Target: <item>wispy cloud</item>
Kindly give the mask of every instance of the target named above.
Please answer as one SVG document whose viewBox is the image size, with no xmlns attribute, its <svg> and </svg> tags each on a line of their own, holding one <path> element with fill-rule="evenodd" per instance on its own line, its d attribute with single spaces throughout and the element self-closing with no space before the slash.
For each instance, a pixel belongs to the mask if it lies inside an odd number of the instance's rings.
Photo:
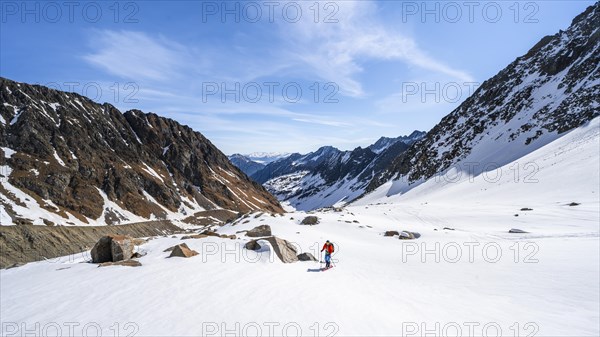
<svg viewBox="0 0 600 337">
<path fill-rule="evenodd" d="M 339 11 L 336 15 L 337 23 L 315 22 L 312 16 L 303 17 L 297 24 L 281 24 L 282 33 L 288 41 L 285 49 L 292 50 L 286 55 L 291 59 L 305 66 L 312 74 L 324 79 L 335 82 L 340 86 L 342 92 L 350 96 L 359 97 L 365 95 L 362 84 L 356 79 L 356 75 L 364 70 L 361 61 L 372 59 L 398 61 L 427 70 L 451 76 L 462 81 L 473 81 L 472 77 L 465 71 L 453 68 L 430 56 L 418 46 L 416 41 L 402 32 L 391 28 L 380 20 L 377 16 L 377 7 L 375 2 L 369 1 L 337 1 Z M 313 6 L 311 2 L 303 4 L 306 12 L 310 12 L 308 6 Z"/>
<path fill-rule="evenodd" d="M 120 77 L 137 81 L 147 79 L 159 81 L 170 80 L 179 75 L 185 69 L 197 69 L 202 66 L 202 58 L 195 57 L 189 48 L 161 36 L 153 38 L 142 32 L 121 30 L 123 31 L 100 30 L 94 31 L 91 37 L 91 44 L 95 51 L 82 56 L 86 61 L 93 65 L 101 68 L 109 73 Z"/>
</svg>

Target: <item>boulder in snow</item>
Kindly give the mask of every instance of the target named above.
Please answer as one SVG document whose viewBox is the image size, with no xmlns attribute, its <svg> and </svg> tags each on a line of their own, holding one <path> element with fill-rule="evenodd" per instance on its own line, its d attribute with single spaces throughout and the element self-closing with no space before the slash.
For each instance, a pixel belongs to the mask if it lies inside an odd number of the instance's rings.
<svg viewBox="0 0 600 337">
<path fill-rule="evenodd" d="M 402 240 L 418 239 L 421 236 L 420 233 L 415 232 L 403 231 L 399 233 L 399 239 Z"/>
<path fill-rule="evenodd" d="M 93 263 L 116 262 L 130 259 L 133 255 L 134 243 L 134 239 L 128 236 L 120 235 L 109 235 L 101 238 L 94 246 L 91 251 L 92 261 Z"/>
<path fill-rule="evenodd" d="M 392 237 L 400 234 L 399 233 L 398 231 L 386 231 L 384 234 L 385 237 Z"/>
<path fill-rule="evenodd" d="M 261 237 L 270 236 L 272 235 L 271 228 L 269 225 L 260 225 L 246 232 L 247 237 Z"/>
<path fill-rule="evenodd" d="M 315 225 L 319 223 L 319 220 L 317 216 L 308 216 L 302 220 L 301 225 Z"/>
<path fill-rule="evenodd" d="M 302 253 L 298 255 L 297 256 L 298 260 L 301 261 L 317 261 L 317 260 L 311 253 L 307 252 L 303 253 Z"/>
<path fill-rule="evenodd" d="M 197 252 L 188 248 L 187 245 L 181 244 L 173 247 L 173 249 L 169 257 L 182 257 L 187 258 L 192 257 L 198 255 L 198 252 Z"/>
<path fill-rule="evenodd" d="M 529 233 L 529 232 L 519 229 L 514 228 L 509 230 L 509 233 L 519 233 L 517 234 Z"/>
<path fill-rule="evenodd" d="M 273 250 L 277 256 L 282 262 L 287 263 L 291 263 L 296 262 L 299 260 L 297 256 L 297 250 L 295 246 L 291 243 L 283 239 L 278 238 L 274 236 L 263 238 L 259 239 L 269 242 Z M 256 240 L 252 240 L 245 244 L 245 248 L 251 250 L 259 250 L 261 247 Z"/>
<path fill-rule="evenodd" d="M 524 211 L 531 211 L 534 209 L 530 208 L 524 207 L 526 208 L 522 208 L 519 210 Z"/>
</svg>

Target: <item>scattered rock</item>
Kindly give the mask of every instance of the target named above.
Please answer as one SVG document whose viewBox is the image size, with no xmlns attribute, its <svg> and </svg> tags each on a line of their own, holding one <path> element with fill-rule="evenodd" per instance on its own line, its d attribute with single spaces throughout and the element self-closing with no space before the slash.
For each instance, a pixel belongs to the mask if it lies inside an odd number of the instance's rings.
<svg viewBox="0 0 600 337">
<path fill-rule="evenodd" d="M 260 225 L 248 231 L 247 231 L 246 235 L 249 237 L 261 237 L 270 236 L 272 235 L 271 228 L 269 225 Z"/>
<path fill-rule="evenodd" d="M 572 202 L 567 205 L 569 206 L 577 206 L 581 204 L 576 202 Z"/>
<path fill-rule="evenodd" d="M 116 262 L 130 259 L 133 255 L 134 239 L 128 236 L 120 235 L 109 235 L 101 238 L 94 246 L 91 251 L 92 261 L 93 263 Z"/>
<path fill-rule="evenodd" d="M 264 240 L 270 243 L 274 252 L 277 256 L 282 262 L 287 263 L 297 262 L 298 260 L 296 247 L 292 244 L 286 240 L 271 236 L 272 237 L 262 238 L 259 240 Z M 245 248 L 251 250 L 257 250 L 262 247 L 257 243 L 258 239 L 246 243 Z"/>
<path fill-rule="evenodd" d="M 220 237 L 221 236 L 217 233 L 213 231 L 207 230 L 206 230 L 202 232 L 198 235 L 212 236 L 216 237 Z"/>
<path fill-rule="evenodd" d="M 421 236 L 420 233 L 415 232 L 403 231 L 401 233 L 400 231 L 399 238 L 401 240 L 406 240 L 417 239 Z"/>
<path fill-rule="evenodd" d="M 138 261 L 136 260 L 123 260 L 125 261 L 111 262 L 107 262 L 101 263 L 97 266 L 99 267 L 114 266 L 118 265 L 119 266 L 138 267 L 143 265 Z"/>
<path fill-rule="evenodd" d="M 302 220 L 301 225 L 315 225 L 319 223 L 319 220 L 317 216 L 308 216 Z"/>
<path fill-rule="evenodd" d="M 311 253 L 307 252 L 303 253 L 302 253 L 298 255 L 297 256 L 298 260 L 301 261 L 317 261 L 317 260 Z"/>
<path fill-rule="evenodd" d="M 519 233 L 517 234 L 529 233 L 529 232 L 519 229 L 514 228 L 509 230 L 509 233 Z"/>
<path fill-rule="evenodd" d="M 177 236 L 173 235 L 175 236 L 170 237 L 173 238 L 177 238 Z"/>
<path fill-rule="evenodd" d="M 359 223 L 359 221 L 355 220 L 353 220 L 353 223 Z"/>
<path fill-rule="evenodd" d="M 219 238 L 228 238 L 233 240 L 237 239 L 237 236 L 235 235 L 229 235 L 223 234 L 219 236 L 221 237 Z"/>
<path fill-rule="evenodd" d="M 448 230 L 453 231 L 456 229 L 448 227 L 444 227 L 443 230 Z"/>
<path fill-rule="evenodd" d="M 169 257 L 182 257 L 187 258 L 192 257 L 198 255 L 198 252 L 195 251 L 190 249 L 185 245 L 181 244 L 173 247 L 173 249 Z"/>
<path fill-rule="evenodd" d="M 392 237 L 396 235 L 397 235 L 401 234 L 397 231 L 386 231 L 384 234 L 385 237 Z"/>
<path fill-rule="evenodd" d="M 524 211 L 531 211 L 534 209 L 530 208 L 524 207 L 526 208 L 522 208 L 519 210 Z"/>
<path fill-rule="evenodd" d="M 520 215 L 518 214 L 514 214 L 515 217 L 518 217 Z"/>
</svg>

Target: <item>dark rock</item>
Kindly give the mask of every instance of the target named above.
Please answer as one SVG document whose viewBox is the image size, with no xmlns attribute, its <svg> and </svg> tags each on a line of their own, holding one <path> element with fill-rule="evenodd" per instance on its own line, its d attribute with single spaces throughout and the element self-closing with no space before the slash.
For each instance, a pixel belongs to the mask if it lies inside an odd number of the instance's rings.
<svg viewBox="0 0 600 337">
<path fill-rule="evenodd" d="M 317 216 L 307 216 L 302 220 L 301 225 L 315 225 L 319 223 L 319 220 Z"/>
<path fill-rule="evenodd" d="M 116 262 L 129 259 L 133 256 L 134 241 L 132 237 L 121 235 L 109 235 L 101 238 L 94 246 L 91 251 L 92 261 L 93 263 Z"/>
<path fill-rule="evenodd" d="M 576 206 L 580 205 L 580 203 L 574 202 L 570 202 L 572 203 L 568 204 L 568 206 Z"/>
<path fill-rule="evenodd" d="M 524 211 L 531 211 L 534 209 L 530 208 L 524 207 L 526 208 L 522 208 L 519 210 Z"/>
<path fill-rule="evenodd" d="M 519 234 L 530 233 L 528 232 L 520 229 L 516 229 L 514 228 L 509 230 L 509 233 L 515 233 Z"/>
<path fill-rule="evenodd" d="M 258 240 L 252 240 L 248 242 L 244 245 L 245 249 L 256 251 L 261 249 L 260 243 L 259 245 L 257 241 Z"/>
<path fill-rule="evenodd" d="M 448 230 L 453 231 L 456 229 L 448 227 L 444 227 L 443 230 Z"/>
<path fill-rule="evenodd" d="M 384 234 L 384 236 L 388 237 L 392 237 L 401 234 L 397 231 L 386 231 Z"/>
<path fill-rule="evenodd" d="M 248 231 L 247 231 L 246 235 L 249 237 L 259 237 L 270 236 L 272 235 L 271 228 L 269 225 L 260 225 Z"/>
<path fill-rule="evenodd" d="M 301 261 L 317 261 L 317 260 L 311 253 L 307 252 L 303 253 L 302 253 L 298 255 L 297 256 L 298 260 Z"/>
</svg>

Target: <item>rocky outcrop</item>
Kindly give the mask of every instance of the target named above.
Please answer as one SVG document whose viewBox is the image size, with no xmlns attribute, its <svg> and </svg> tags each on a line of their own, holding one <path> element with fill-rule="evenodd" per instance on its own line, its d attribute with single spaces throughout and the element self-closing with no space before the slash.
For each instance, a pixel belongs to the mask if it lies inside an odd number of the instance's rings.
<svg viewBox="0 0 600 337">
<path fill-rule="evenodd" d="M 388 237 L 392 237 L 401 234 L 397 231 L 386 231 L 384 234 L 384 236 Z"/>
<path fill-rule="evenodd" d="M 0 268 L 6 268 L 16 263 L 30 262 L 50 259 L 73 254 L 81 253 L 81 256 L 88 257 L 87 253 L 82 252 L 92 249 L 100 238 L 107 235 L 125 235 L 133 237 L 149 237 L 182 232 L 180 228 L 167 221 L 154 221 L 148 222 L 114 226 L 57 226 L 53 227 L 43 226 L 0 226 Z"/>
<path fill-rule="evenodd" d="M 99 104 L 75 93 L 67 93 L 36 85 L 30 85 L 0 78 L 0 148 L 0 164 L 9 175 L 1 180 L 1 203 L 14 223 L 27 220 L 25 215 L 21 220 L 17 214 L 28 214 L 23 209 L 35 207 L 48 216 L 28 220 L 35 224 L 51 223 L 84 225 L 94 221 L 107 224 L 114 224 L 134 221 L 131 213 L 139 218 L 153 218 L 164 219 L 170 215 L 183 217 L 197 211 L 221 208 L 245 213 L 253 211 L 283 212 L 277 200 L 258 184 L 252 181 L 228 160 L 226 156 L 201 134 L 173 120 L 137 110 L 122 113 L 110 104 Z M 17 189 L 29 196 L 30 202 L 8 191 Z"/>
<path fill-rule="evenodd" d="M 272 235 L 271 228 L 269 225 L 260 225 L 246 232 L 247 237 L 263 237 L 270 236 Z"/>
<path fill-rule="evenodd" d="M 169 257 L 180 257 L 187 258 L 195 256 L 199 254 L 199 253 L 191 249 L 185 244 L 181 244 L 174 246 Z"/>
<path fill-rule="evenodd" d="M 509 233 L 518 234 L 522 234 L 529 233 L 529 232 L 519 229 L 513 228 L 509 230 Z"/>
<path fill-rule="evenodd" d="M 101 238 L 94 246 L 91 251 L 92 263 L 116 262 L 126 260 L 128 260 L 132 257 L 134 248 L 134 241 L 131 237 L 123 235 L 109 235 Z"/>
</svg>

